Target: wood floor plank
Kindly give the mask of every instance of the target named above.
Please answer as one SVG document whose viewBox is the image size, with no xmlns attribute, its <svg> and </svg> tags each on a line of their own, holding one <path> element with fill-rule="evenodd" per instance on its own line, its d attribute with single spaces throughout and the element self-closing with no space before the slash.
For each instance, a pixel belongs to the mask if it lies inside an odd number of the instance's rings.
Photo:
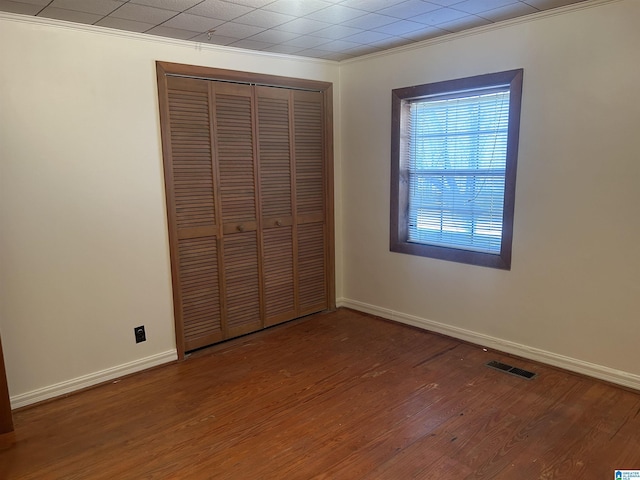
<svg viewBox="0 0 640 480">
<path fill-rule="evenodd" d="M 611 479 L 615 468 L 640 469 L 640 393 L 448 338 L 342 308 L 335 312 L 311 316 L 196 352 L 185 361 L 160 367 L 53 401 L 14 412 L 15 431 L 11 441 L 0 442 L 0 479 L 264 479 L 317 480 L 414 479 Z M 534 380 L 525 380 L 484 366 L 493 359 L 538 373 Z"/>
</svg>

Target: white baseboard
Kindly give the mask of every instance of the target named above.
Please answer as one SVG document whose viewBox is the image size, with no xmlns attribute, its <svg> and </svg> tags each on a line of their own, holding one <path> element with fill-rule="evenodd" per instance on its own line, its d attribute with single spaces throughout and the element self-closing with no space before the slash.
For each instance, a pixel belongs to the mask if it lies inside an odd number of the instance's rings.
<svg viewBox="0 0 640 480">
<path fill-rule="evenodd" d="M 68 393 L 144 370 L 162 364 L 177 360 L 177 350 L 170 350 L 157 354 L 153 355 L 117 366 L 62 382 L 25 393 L 14 396 L 10 398 L 12 408 L 14 409 L 22 407 L 52 398 L 64 395 Z"/>
<path fill-rule="evenodd" d="M 337 307 L 345 307 L 384 318 L 467 341 L 488 348 L 516 355 L 525 358 L 620 385 L 638 390 L 640 390 L 640 375 L 618 370 L 524 345 L 453 326 L 448 325 L 354 300 L 343 298 L 338 298 Z"/>
</svg>

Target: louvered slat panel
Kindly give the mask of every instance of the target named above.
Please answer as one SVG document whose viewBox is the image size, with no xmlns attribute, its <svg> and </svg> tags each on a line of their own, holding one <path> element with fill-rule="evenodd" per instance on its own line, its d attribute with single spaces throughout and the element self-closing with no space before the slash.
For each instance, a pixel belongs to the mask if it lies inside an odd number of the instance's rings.
<svg viewBox="0 0 640 480">
<path fill-rule="evenodd" d="M 270 325 L 291 319 L 296 317 L 294 291 L 295 287 L 293 263 L 293 228 L 289 226 L 263 230 L 263 236 L 264 268 L 265 310 L 266 323 Z"/>
<path fill-rule="evenodd" d="M 289 92 L 285 90 L 265 87 L 261 87 L 257 89 L 258 101 L 258 115 L 261 203 L 263 217 L 290 216 L 292 212 L 291 205 L 291 174 L 289 124 Z"/>
<path fill-rule="evenodd" d="M 184 337 L 189 349 L 197 348 L 209 344 L 222 338 L 221 316 L 218 268 L 218 257 L 217 246 L 215 237 L 201 237 L 180 240 L 178 248 L 179 264 L 179 277 L 181 289 L 181 309 L 184 328 Z"/>
<path fill-rule="evenodd" d="M 320 220 L 324 220 L 325 192 L 323 137 L 323 123 L 322 94 L 318 92 L 305 92 L 295 91 L 294 97 L 293 122 L 294 120 L 296 207 L 297 241 L 297 281 L 299 305 L 298 315 L 302 315 L 326 309 L 328 305 L 326 274 L 326 241 L 324 223 Z"/>
<path fill-rule="evenodd" d="M 325 200 L 324 179 L 323 144 L 322 94 L 318 92 L 294 92 L 294 99 L 295 164 L 296 168 L 296 215 L 303 215 L 323 213 Z"/>
<path fill-rule="evenodd" d="M 212 153 L 210 131 L 210 121 L 207 82 L 198 80 L 169 78 L 168 83 L 168 107 L 169 113 L 173 184 L 173 193 L 175 205 L 175 220 L 177 229 L 212 226 L 216 223 L 214 203 L 214 184 L 212 166 Z"/>
<path fill-rule="evenodd" d="M 311 313 L 328 308 L 326 284 L 325 239 L 324 225 L 320 223 L 311 223 L 309 224 L 298 225 L 298 284 L 300 308 L 300 315 Z"/>
<path fill-rule="evenodd" d="M 261 327 L 260 314 L 258 251 L 257 232 L 252 231 L 241 233 L 236 233 L 225 236 L 224 241 L 224 254 L 225 284 L 227 311 L 227 323 L 229 330 L 229 336 L 234 336 L 256 330 Z"/>
<path fill-rule="evenodd" d="M 183 352 L 253 331 L 291 318 L 327 308 L 327 275 L 324 269 L 327 260 L 325 195 L 328 188 L 326 184 L 323 93 L 194 79 L 180 74 L 159 79 L 161 110 L 163 129 L 168 204 L 170 208 L 170 234 L 176 305 L 177 333 L 182 336 L 179 348 Z"/>
<path fill-rule="evenodd" d="M 252 117 L 251 86 L 230 85 L 220 84 L 215 87 L 215 95 L 216 137 L 217 143 L 216 148 L 220 185 L 222 216 L 223 222 L 235 222 L 255 220 L 256 216 L 254 172 L 254 145 Z"/>
</svg>

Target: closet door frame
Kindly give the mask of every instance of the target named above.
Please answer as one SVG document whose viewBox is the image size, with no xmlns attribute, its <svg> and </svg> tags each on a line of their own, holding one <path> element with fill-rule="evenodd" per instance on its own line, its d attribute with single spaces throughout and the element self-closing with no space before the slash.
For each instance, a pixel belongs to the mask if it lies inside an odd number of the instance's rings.
<svg viewBox="0 0 640 480">
<path fill-rule="evenodd" d="M 256 85 L 321 92 L 323 97 L 324 161 L 324 187 L 326 198 L 325 225 L 326 233 L 326 280 L 328 309 L 332 310 L 336 308 L 335 285 L 335 242 L 333 140 L 333 106 L 332 83 L 320 81 L 238 71 L 157 61 L 156 66 L 163 159 L 165 171 L 172 162 L 172 156 L 169 127 L 169 115 L 167 78 L 173 76 Z M 174 286 L 178 284 L 178 276 L 177 265 L 174 259 L 178 258 L 178 242 L 177 233 L 173 227 L 175 223 L 174 214 L 172 185 L 163 185 L 165 192 L 170 253 L 172 282 Z M 183 326 L 181 321 L 179 289 L 173 287 L 174 317 L 177 353 L 180 360 L 185 359 L 185 346 Z"/>
</svg>

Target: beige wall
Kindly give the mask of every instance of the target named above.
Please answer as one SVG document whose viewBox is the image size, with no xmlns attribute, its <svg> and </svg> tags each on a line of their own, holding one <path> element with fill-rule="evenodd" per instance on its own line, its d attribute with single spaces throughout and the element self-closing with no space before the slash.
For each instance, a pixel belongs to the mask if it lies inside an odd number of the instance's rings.
<svg viewBox="0 0 640 480">
<path fill-rule="evenodd" d="M 344 301 L 383 314 L 439 323 L 449 330 L 514 345 L 572 363 L 612 370 L 620 379 L 631 373 L 636 386 L 640 388 L 640 162 L 640 63 L 638 53 L 640 42 L 640 1 L 631 0 L 597 4 L 592 2 L 562 14 L 539 16 L 537 20 L 519 23 L 392 54 L 348 62 L 341 67 L 343 159 Z M 508 272 L 389 252 L 390 92 L 394 88 L 523 67 L 525 72 L 517 182 L 512 270 Z"/>
<path fill-rule="evenodd" d="M 640 94 L 637 88 L 640 2 L 625 0 L 549 15 L 411 49 L 341 64 L 263 55 L 111 33 L 0 14 L 0 325 L 14 407 L 175 358 L 175 348 L 154 63 L 161 60 L 335 82 L 337 296 L 345 303 L 474 339 L 493 339 L 497 343 L 549 354 L 550 362 L 561 359 L 615 373 L 615 381 L 627 376 L 640 388 L 638 314 L 640 310 L 640 160 Z M 388 252 L 390 100 L 391 88 L 521 67 L 525 70 L 512 271 L 507 272 Z M 145 324 L 148 342 L 134 344 L 133 327 Z"/>
<path fill-rule="evenodd" d="M 338 78 L 338 64 L 233 51 L 131 35 L 121 35 L 88 28 L 66 28 L 63 24 L 3 15 L 0 19 L 0 226 L 0 324 L 10 390 L 14 407 L 175 358 L 173 314 L 155 72 L 155 60 L 159 60 L 336 82 Z M 148 340 L 136 346 L 132 329 L 144 323 Z"/>
</svg>

